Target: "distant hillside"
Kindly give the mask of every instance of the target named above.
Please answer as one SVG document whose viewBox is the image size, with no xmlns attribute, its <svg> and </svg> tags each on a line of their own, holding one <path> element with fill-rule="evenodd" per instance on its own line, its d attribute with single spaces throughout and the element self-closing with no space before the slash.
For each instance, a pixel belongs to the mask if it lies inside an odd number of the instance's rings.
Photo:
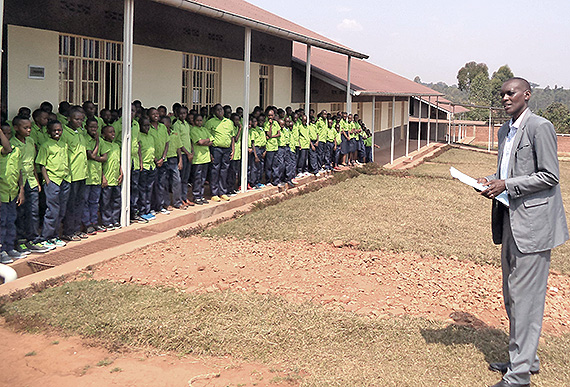
<svg viewBox="0 0 570 387">
<path fill-rule="evenodd" d="M 570 89 L 565 89 L 561 87 L 550 88 L 548 85 L 546 88 L 542 88 L 534 87 L 532 90 L 532 96 L 529 105 L 534 112 L 538 112 L 538 110 L 545 110 L 550 105 L 556 102 L 561 103 L 570 109 Z M 467 91 L 462 91 L 455 85 L 448 85 L 444 82 L 432 83 L 422 83 L 422 84 L 444 94 L 450 101 L 458 103 L 468 103 L 469 96 Z"/>
</svg>

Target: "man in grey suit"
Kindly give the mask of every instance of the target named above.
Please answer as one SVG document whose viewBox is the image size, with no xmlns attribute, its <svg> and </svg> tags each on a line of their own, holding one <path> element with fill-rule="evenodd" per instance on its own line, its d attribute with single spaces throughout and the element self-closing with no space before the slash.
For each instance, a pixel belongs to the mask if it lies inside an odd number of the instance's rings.
<svg viewBox="0 0 570 387">
<path fill-rule="evenodd" d="M 506 363 L 491 363 L 489 369 L 504 372 L 503 380 L 491 387 L 519 387 L 530 386 L 530 375 L 539 372 L 539 359 L 536 355 L 541 331 L 550 261 L 551 249 L 565 242 L 568 238 L 566 219 L 560 191 L 556 133 L 551 122 L 532 113 L 527 107 L 531 92 L 529 83 L 521 78 L 513 78 L 502 84 L 501 93 L 504 109 L 512 118 L 502 126 L 498 133 L 499 148 L 497 173 L 477 180 L 488 188 L 480 193 L 488 198 L 494 199 L 506 189 L 509 205 L 505 206 L 493 199 L 492 217 L 493 242 L 502 245 L 501 259 L 503 276 L 503 293 L 505 305 L 510 324 L 509 353 L 510 361 Z"/>
</svg>

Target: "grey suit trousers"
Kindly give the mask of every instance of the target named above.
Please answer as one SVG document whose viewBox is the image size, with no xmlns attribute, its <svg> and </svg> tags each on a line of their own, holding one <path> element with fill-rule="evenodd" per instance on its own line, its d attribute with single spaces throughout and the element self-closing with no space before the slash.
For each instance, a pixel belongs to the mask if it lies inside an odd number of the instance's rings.
<svg viewBox="0 0 570 387">
<path fill-rule="evenodd" d="M 550 263 L 551 250 L 535 253 L 521 253 L 514 240 L 510 224 L 509 211 L 504 211 L 501 260 L 502 258 L 503 292 L 505 306 L 510 323 L 509 354 L 511 365 L 504 377 L 507 382 L 518 384 L 530 383 L 530 370 L 537 371 L 539 367 L 539 360 L 536 354 L 541 332 Z"/>
</svg>

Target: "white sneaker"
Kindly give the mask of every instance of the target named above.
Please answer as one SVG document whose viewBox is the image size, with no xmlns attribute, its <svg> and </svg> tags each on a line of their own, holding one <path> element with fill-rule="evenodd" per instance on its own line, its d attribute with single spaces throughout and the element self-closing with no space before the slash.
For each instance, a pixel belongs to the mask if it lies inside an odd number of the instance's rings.
<svg viewBox="0 0 570 387">
<path fill-rule="evenodd" d="M 170 211 L 165 208 L 162 208 L 160 211 L 161 214 L 165 214 L 166 215 L 170 214 Z"/>
</svg>

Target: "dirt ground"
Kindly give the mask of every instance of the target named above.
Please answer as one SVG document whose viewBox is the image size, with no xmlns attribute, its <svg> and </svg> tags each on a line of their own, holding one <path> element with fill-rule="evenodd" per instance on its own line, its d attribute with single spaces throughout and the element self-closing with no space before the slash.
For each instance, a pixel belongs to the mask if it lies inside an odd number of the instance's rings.
<svg viewBox="0 0 570 387">
<path fill-rule="evenodd" d="M 311 244 L 300 241 L 290 242 L 262 242 L 226 239 L 174 238 L 117 258 L 92 270 L 93 278 L 150 285 L 164 285 L 182 288 L 189 292 L 237 291 L 278 294 L 293 302 L 312 301 L 334 308 L 379 317 L 410 315 L 480 327 L 489 326 L 507 329 L 508 323 L 502 301 L 500 267 L 478 265 L 472 262 L 421 256 L 412 253 L 364 252 L 357 249 L 357 241 L 351 246 L 336 247 L 330 244 Z M 244 363 L 232 358 L 179 358 L 173 355 L 144 352 L 111 353 L 79 338 L 67 338 L 57 334 L 34 335 L 15 333 L 1 324 L 0 335 L 3 344 L 0 359 L 4 372 L 0 372 L 0 386 L 93 386 L 110 385 L 133 386 L 265 386 L 287 375 L 260 364 Z M 570 332 L 570 277 L 551 271 L 548 288 L 543 331 L 551 334 Z M 113 360 L 111 365 L 97 365 L 105 359 Z"/>
</svg>

